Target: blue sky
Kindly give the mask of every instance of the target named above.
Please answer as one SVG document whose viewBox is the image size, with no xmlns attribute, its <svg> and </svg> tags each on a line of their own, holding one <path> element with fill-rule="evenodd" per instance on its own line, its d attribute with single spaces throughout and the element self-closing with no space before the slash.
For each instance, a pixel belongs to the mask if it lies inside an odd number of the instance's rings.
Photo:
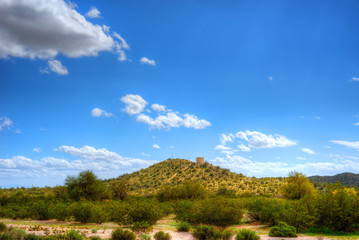
<svg viewBox="0 0 359 240">
<path fill-rule="evenodd" d="M 359 1 L 354 1 L 103 1 L 22 1 L 0 0 L 0 187 L 57 185 L 63 183 L 65 177 L 90 168 L 101 178 L 115 177 L 123 173 L 135 171 L 171 157 L 194 160 L 198 156 L 203 156 L 209 162 L 249 176 L 284 176 L 294 170 L 310 175 L 331 175 L 343 172 L 359 173 L 359 43 Z"/>
</svg>

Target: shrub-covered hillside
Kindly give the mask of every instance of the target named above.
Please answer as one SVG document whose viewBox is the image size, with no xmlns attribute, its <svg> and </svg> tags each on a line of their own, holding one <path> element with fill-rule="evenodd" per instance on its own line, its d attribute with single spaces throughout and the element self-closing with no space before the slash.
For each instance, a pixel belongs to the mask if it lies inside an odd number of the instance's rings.
<svg viewBox="0 0 359 240">
<path fill-rule="evenodd" d="M 200 183 L 203 186 L 207 188 L 210 192 L 215 193 L 219 191 L 223 193 L 227 191 L 244 195 L 248 194 L 265 195 L 278 195 L 280 187 L 283 183 L 283 178 L 264 178 L 260 179 L 244 176 L 219 167 L 206 163 L 202 166 L 198 166 L 192 161 L 181 159 L 169 159 L 167 160 L 133 173 L 120 176 L 119 179 L 125 179 L 130 187 L 131 194 L 132 193 L 143 195 L 150 195 L 154 194 L 165 185 L 174 186 L 189 180 Z"/>
<path fill-rule="evenodd" d="M 346 172 L 348 173 L 343 173 L 332 176 L 312 176 L 308 178 L 314 183 L 323 183 L 325 184 L 330 183 L 335 184 L 333 183 L 339 182 L 343 185 L 348 186 L 359 188 L 359 174 L 350 173 Z"/>
</svg>

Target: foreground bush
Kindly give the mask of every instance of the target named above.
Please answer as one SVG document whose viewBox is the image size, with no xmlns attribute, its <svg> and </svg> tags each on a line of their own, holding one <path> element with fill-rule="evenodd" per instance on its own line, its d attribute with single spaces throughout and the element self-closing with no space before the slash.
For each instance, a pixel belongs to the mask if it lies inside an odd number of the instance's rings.
<svg viewBox="0 0 359 240">
<path fill-rule="evenodd" d="M 170 240 L 171 238 L 172 237 L 168 234 L 170 233 L 166 233 L 162 231 L 160 231 L 158 232 L 154 235 L 155 236 L 153 237 L 157 240 Z"/>
<path fill-rule="evenodd" d="M 189 223 L 185 222 L 181 222 L 179 223 L 178 223 L 177 227 L 177 231 L 184 232 L 188 232 L 191 226 Z"/>
<path fill-rule="evenodd" d="M 82 240 L 86 239 L 77 231 L 75 230 L 71 230 L 69 231 L 64 235 L 64 239 L 69 240 Z"/>
<path fill-rule="evenodd" d="M 124 230 L 120 228 L 112 232 L 111 240 L 135 240 L 136 238 L 135 234 L 132 232 L 128 230 Z"/>
<path fill-rule="evenodd" d="M 0 232 L 2 232 L 6 230 L 6 225 L 2 222 L 0 222 Z"/>
<path fill-rule="evenodd" d="M 253 231 L 248 229 L 241 229 L 238 233 L 235 238 L 235 240 L 258 240 L 261 238 L 256 234 L 257 233 Z"/>
<path fill-rule="evenodd" d="M 195 227 L 193 233 L 192 232 L 193 237 L 197 239 L 198 240 L 229 240 L 232 235 L 233 234 L 229 231 L 224 231 L 222 232 L 220 231 L 216 228 L 212 226 L 202 225 L 198 225 L 200 226 Z"/>
<path fill-rule="evenodd" d="M 274 237 L 297 237 L 296 229 L 292 226 L 291 226 L 284 222 L 280 222 L 277 226 L 275 226 L 270 229 L 269 236 Z"/>
<path fill-rule="evenodd" d="M 131 230 L 134 232 L 141 233 L 148 233 L 152 230 L 152 226 L 148 223 L 143 221 L 141 222 L 137 222 L 133 223 L 132 228 L 131 226 Z"/>
<path fill-rule="evenodd" d="M 239 223 L 242 216 L 243 215 L 239 201 L 235 199 L 228 199 L 221 197 L 217 197 L 197 202 L 193 204 L 189 202 L 185 201 L 179 204 L 176 208 L 176 216 L 177 220 L 187 222 L 194 224 L 206 224 L 211 225 L 218 226 L 223 228 L 227 226 Z"/>
<path fill-rule="evenodd" d="M 80 221 L 82 223 L 89 223 L 93 216 L 93 204 L 89 202 L 83 201 L 85 202 L 79 202 L 73 205 L 73 215 L 76 221 Z"/>
</svg>

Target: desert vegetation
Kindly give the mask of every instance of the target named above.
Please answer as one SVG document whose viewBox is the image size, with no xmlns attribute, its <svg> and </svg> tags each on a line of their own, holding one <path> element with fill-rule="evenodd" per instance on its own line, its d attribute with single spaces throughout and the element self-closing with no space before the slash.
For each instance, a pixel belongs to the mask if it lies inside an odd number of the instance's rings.
<svg viewBox="0 0 359 240">
<path fill-rule="evenodd" d="M 60 221 L 76 221 L 82 223 L 94 223 L 101 224 L 105 222 L 117 223 L 121 227 L 126 226 L 132 230 L 120 228 L 113 232 L 112 239 L 126 239 L 130 240 L 137 236 L 141 239 L 148 240 L 153 225 L 161 218 L 171 214 L 175 216 L 178 231 L 191 231 L 194 237 L 198 239 L 221 239 L 226 240 L 235 235 L 237 239 L 257 239 L 256 234 L 244 230 L 238 233 L 230 231 L 228 227 L 246 222 L 260 222 L 271 226 L 270 235 L 279 236 L 289 235 L 294 236 L 302 232 L 311 232 L 319 234 L 326 231 L 339 232 L 354 232 L 359 230 L 359 195 L 356 189 L 344 187 L 339 183 L 327 185 L 319 190 L 302 174 L 295 172 L 289 173 L 288 178 L 262 179 L 248 178 L 208 164 L 198 167 L 186 160 L 175 159 L 166 161 L 136 173 L 105 181 L 99 180 L 93 172 L 85 171 L 76 176 L 70 176 L 66 178 L 64 186 L 40 188 L 22 188 L 0 189 L 0 217 L 10 219 L 32 219 L 41 220 L 56 219 Z M 206 184 L 202 184 L 194 179 L 177 181 L 173 180 L 180 173 L 187 172 L 196 175 L 199 171 L 207 179 L 206 173 L 213 174 L 213 179 Z M 25 239 L 38 239 L 34 236 L 25 235 L 17 230 L 8 229 L 4 225 L 0 225 L 1 239 L 16 239 L 15 235 Z M 83 239 L 75 231 L 56 236 L 60 239 Z M 143 192 L 136 188 L 143 179 L 143 184 L 149 183 L 149 190 L 158 185 L 157 189 L 150 194 L 147 191 Z M 256 186 L 256 190 L 252 191 L 236 188 L 243 185 L 248 186 Z M 171 238 L 164 233 L 158 233 L 156 239 L 163 240 Z M 166 169 L 171 167 L 175 169 L 172 176 L 166 176 Z M 167 184 L 160 184 L 165 174 Z M 160 171 L 159 166 L 166 168 Z M 183 161 L 183 167 L 178 163 Z M 157 183 L 153 182 L 158 176 Z M 216 187 L 210 188 L 213 183 Z M 93 234 L 98 230 L 93 229 Z"/>
</svg>

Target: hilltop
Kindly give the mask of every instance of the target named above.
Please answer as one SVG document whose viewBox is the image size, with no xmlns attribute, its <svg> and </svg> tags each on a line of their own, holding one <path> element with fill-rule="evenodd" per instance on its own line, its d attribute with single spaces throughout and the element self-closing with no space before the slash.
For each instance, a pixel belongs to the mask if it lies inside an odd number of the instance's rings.
<svg viewBox="0 0 359 240">
<path fill-rule="evenodd" d="M 313 183 L 325 184 L 330 183 L 335 184 L 333 183 L 339 182 L 343 185 L 353 187 L 359 188 L 359 174 L 357 174 L 346 172 L 347 173 L 343 173 L 332 176 L 317 176 L 319 175 L 308 177 Z"/>
<path fill-rule="evenodd" d="M 199 183 L 210 191 L 215 193 L 220 189 L 224 189 L 231 190 L 238 194 L 274 195 L 278 195 L 280 187 L 283 183 L 283 178 L 261 178 L 247 177 L 242 174 L 238 174 L 208 163 L 198 166 L 194 162 L 183 159 L 169 159 L 153 165 L 147 168 L 130 174 L 126 174 L 118 177 L 118 179 L 126 179 L 132 193 L 142 195 L 150 195 L 154 194 L 164 186 L 168 185 L 172 186 L 180 184 L 185 181 L 189 180 Z"/>
</svg>

